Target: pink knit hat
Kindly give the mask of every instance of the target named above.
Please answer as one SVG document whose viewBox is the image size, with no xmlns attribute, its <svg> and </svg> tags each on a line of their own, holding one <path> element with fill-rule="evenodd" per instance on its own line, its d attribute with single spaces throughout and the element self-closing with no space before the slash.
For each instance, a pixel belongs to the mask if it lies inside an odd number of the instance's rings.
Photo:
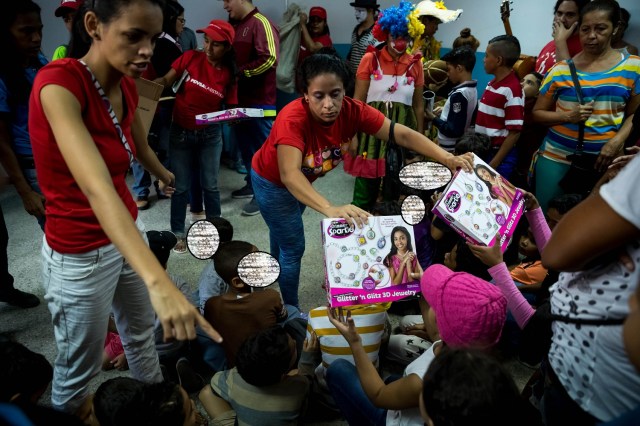
<svg viewBox="0 0 640 426">
<path fill-rule="evenodd" d="M 494 285 L 484 280 L 464 272 L 454 272 L 442 265 L 436 264 L 429 267 L 424 273 L 421 280 L 421 290 L 426 300 L 435 312 L 437 325 L 442 340 L 449 346 L 486 348 L 494 345 L 498 342 L 505 322 L 507 301 L 498 288 Z"/>
</svg>

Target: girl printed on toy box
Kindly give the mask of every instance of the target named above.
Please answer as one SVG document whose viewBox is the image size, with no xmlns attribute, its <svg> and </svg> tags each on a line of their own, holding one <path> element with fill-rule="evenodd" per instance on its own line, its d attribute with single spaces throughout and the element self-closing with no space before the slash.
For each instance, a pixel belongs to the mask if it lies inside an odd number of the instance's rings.
<svg viewBox="0 0 640 426">
<path fill-rule="evenodd" d="M 423 272 L 422 268 L 418 262 L 417 258 L 412 246 L 411 237 L 407 229 L 402 226 L 395 226 L 390 234 L 392 245 L 389 253 L 384 260 L 384 264 L 389 270 L 392 285 L 396 285 L 416 281 L 421 277 Z"/>
</svg>

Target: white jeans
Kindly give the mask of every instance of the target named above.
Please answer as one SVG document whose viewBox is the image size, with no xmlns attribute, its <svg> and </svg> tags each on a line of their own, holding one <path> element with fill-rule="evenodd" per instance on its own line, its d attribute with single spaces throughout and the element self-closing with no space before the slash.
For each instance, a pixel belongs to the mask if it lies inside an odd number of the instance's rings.
<svg viewBox="0 0 640 426">
<path fill-rule="evenodd" d="M 114 246 L 110 244 L 82 254 L 60 254 L 48 245 L 45 236 L 42 248 L 45 297 L 52 317 L 58 353 L 55 361 L 52 389 L 52 405 L 57 409 L 74 413 L 83 403 L 89 394 L 88 384 L 101 370 L 102 355 L 107 329 L 108 316 L 113 312 L 133 378 L 148 382 L 159 382 L 163 380 L 153 338 L 154 313 L 146 286 Z M 145 240 L 144 225 L 138 220 L 138 227 Z"/>
</svg>

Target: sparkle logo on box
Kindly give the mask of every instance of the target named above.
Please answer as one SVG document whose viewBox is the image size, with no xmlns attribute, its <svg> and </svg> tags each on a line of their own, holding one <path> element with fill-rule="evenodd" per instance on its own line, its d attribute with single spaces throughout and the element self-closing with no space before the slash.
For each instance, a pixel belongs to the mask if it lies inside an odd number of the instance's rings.
<svg viewBox="0 0 640 426">
<path fill-rule="evenodd" d="M 461 198 L 460 194 L 456 191 L 451 191 L 453 192 L 448 193 L 445 198 L 444 201 L 446 208 L 449 212 L 454 213 L 460 208 L 461 202 Z"/>
<path fill-rule="evenodd" d="M 354 233 L 355 229 L 353 225 L 348 223 L 343 219 L 338 219 L 340 220 L 335 220 L 331 222 L 327 229 L 328 235 L 333 238 L 345 238 Z"/>
</svg>

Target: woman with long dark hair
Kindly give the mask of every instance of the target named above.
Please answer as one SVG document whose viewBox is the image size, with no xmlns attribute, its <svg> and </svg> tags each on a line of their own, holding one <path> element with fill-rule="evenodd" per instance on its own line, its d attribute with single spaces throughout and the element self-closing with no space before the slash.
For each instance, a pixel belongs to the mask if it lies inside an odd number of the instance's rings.
<svg viewBox="0 0 640 426">
<path fill-rule="evenodd" d="M 75 17 L 69 58 L 57 60 L 41 69 L 35 80 L 31 97 L 29 122 L 36 165 L 42 189 L 47 199 L 45 235 L 42 249 L 45 296 L 52 318 L 57 346 L 52 393 L 52 406 L 85 418 L 89 412 L 89 383 L 100 371 L 107 319 L 113 311 L 132 375 L 136 379 L 151 383 L 163 381 L 153 336 L 154 310 L 164 329 L 164 339 L 195 339 L 195 326 L 199 325 L 214 338 L 220 340 L 219 336 L 178 290 L 147 245 L 145 229 L 125 180 L 126 174 L 134 158 L 160 179 L 168 193 L 173 192 L 174 175 L 164 168 L 148 145 L 141 121 L 136 111 L 138 97 L 133 79 L 141 76 L 149 66 L 155 40 L 161 32 L 162 10 L 160 0 L 87 0 Z"/>
</svg>

